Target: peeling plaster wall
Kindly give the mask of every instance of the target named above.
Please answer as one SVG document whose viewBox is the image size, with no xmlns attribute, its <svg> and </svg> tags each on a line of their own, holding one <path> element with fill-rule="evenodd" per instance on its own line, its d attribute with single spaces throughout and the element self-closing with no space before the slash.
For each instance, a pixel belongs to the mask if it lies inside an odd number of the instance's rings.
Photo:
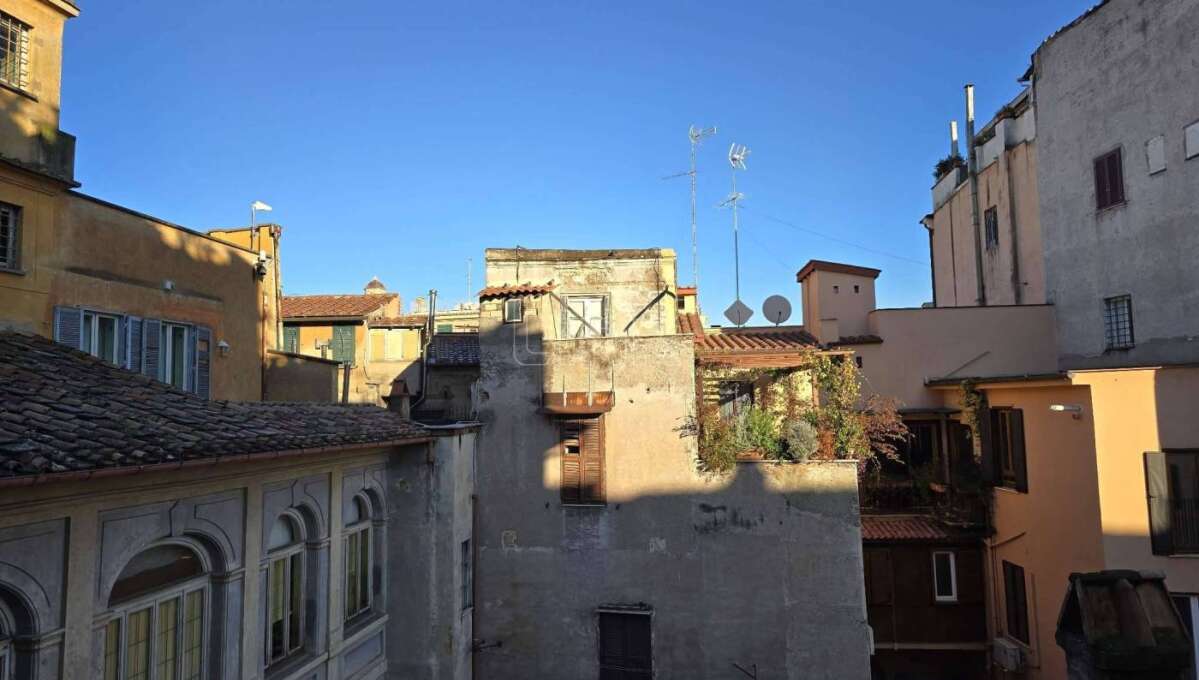
<svg viewBox="0 0 1199 680">
<path fill-rule="evenodd" d="M 643 603 L 651 606 L 655 674 L 664 678 L 732 678 L 740 674 L 731 664 L 757 665 L 760 678 L 867 678 L 869 647 L 865 613 L 855 465 L 839 463 L 797 465 L 741 464 L 733 475 L 711 476 L 696 471 L 695 439 L 681 432 L 696 403 L 692 336 L 653 334 L 654 324 L 646 322 L 637 336 L 569 340 L 555 339 L 560 314 L 550 296 L 526 297 L 523 323 L 503 324 L 501 301 L 484 302 L 481 312 L 480 418 L 484 423 L 479 455 L 478 601 L 474 614 L 475 637 L 485 644 L 474 659 L 481 678 L 589 678 L 598 676 L 598 606 Z M 568 506 L 560 502 L 557 422 L 538 412 L 542 391 L 586 391 L 589 381 L 594 390 L 615 392 L 615 405 L 605 416 L 606 506 Z M 586 284 L 594 292 L 612 291 L 614 336 L 628 323 L 628 313 L 653 298 L 653 263 L 589 263 L 531 269 L 526 261 L 518 280 L 510 262 L 495 268 L 488 261 L 488 285 L 553 280 L 568 291 L 582 289 L 584 281 L 563 272 L 591 272 Z M 602 275 L 619 277 L 610 290 Z"/>
</svg>

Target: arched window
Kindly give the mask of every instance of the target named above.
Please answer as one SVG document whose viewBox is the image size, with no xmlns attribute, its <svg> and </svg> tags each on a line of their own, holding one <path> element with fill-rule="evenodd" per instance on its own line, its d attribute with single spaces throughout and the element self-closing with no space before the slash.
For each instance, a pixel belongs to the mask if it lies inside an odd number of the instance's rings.
<svg viewBox="0 0 1199 680">
<path fill-rule="evenodd" d="M 208 607 L 208 577 L 198 555 L 186 547 L 169 544 L 151 548 L 135 556 L 122 571 L 113 587 L 109 602 L 113 615 L 106 626 L 103 665 L 103 680 L 201 680 L 205 668 L 204 647 L 206 611 Z"/>
<path fill-rule="evenodd" d="M 268 544 L 268 582 L 266 648 L 266 661 L 268 666 L 278 662 L 303 648 L 304 639 L 303 620 L 303 591 L 304 575 L 302 535 L 296 522 L 289 515 L 281 515 L 271 528 Z"/>
<path fill-rule="evenodd" d="M 355 496 L 343 519 L 344 528 L 345 598 L 345 617 L 347 621 L 369 611 L 372 598 L 370 579 L 372 565 L 371 552 L 372 545 L 371 524 L 371 516 L 369 506 L 363 497 Z"/>
<path fill-rule="evenodd" d="M 0 609 L 0 680 L 9 680 L 10 676 L 9 668 L 10 662 L 10 637 L 9 628 L 3 618 L 3 613 Z"/>
</svg>

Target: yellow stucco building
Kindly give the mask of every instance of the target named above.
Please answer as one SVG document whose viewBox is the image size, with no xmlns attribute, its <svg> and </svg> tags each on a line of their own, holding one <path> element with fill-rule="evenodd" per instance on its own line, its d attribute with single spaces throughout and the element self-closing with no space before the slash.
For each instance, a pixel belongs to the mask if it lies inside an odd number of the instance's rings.
<svg viewBox="0 0 1199 680">
<path fill-rule="evenodd" d="M 278 341 L 278 249 L 281 230 L 273 225 L 250 230 L 203 233 L 80 193 L 74 174 L 74 137 L 59 129 L 60 86 L 64 24 L 80 12 L 74 4 L 61 0 L 1 0 L 0 9 L 0 81 L 0 103 L 6 112 L 0 121 L 0 325 L 50 337 L 113 363 L 211 398 L 248 400 L 262 398 L 265 355 Z"/>
</svg>

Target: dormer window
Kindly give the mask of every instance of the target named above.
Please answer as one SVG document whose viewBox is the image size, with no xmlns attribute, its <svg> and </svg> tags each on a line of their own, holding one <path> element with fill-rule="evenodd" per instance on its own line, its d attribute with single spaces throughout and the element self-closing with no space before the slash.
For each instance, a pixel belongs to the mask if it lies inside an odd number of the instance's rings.
<svg viewBox="0 0 1199 680">
<path fill-rule="evenodd" d="M 504 301 L 504 323 L 520 323 L 523 319 L 523 302 L 521 298 L 509 298 Z"/>
<path fill-rule="evenodd" d="M 30 27 L 7 13 L 0 12 L 0 83 L 22 90 L 27 90 L 29 82 L 29 39 Z"/>
</svg>

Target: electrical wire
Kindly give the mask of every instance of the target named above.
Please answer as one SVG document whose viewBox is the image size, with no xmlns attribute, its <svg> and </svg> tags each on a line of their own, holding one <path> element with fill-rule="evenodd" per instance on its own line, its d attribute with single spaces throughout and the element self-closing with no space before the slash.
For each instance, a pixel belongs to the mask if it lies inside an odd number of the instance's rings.
<svg viewBox="0 0 1199 680">
<path fill-rule="evenodd" d="M 768 214 L 746 204 L 741 204 L 741 209 L 750 209 L 764 219 L 792 228 L 799 231 L 855 248 L 878 255 L 925 267 L 930 266 L 929 262 L 879 250 L 820 232 Z"/>
</svg>

